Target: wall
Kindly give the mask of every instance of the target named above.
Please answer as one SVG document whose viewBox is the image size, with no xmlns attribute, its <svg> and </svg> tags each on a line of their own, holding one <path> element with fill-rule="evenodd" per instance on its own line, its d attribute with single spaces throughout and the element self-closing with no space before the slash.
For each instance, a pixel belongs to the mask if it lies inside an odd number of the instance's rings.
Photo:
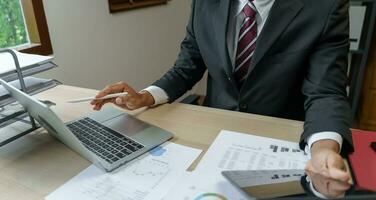
<svg viewBox="0 0 376 200">
<path fill-rule="evenodd" d="M 45 0 L 44 5 L 54 51 L 55 61 L 60 67 L 41 75 L 44 77 L 55 78 L 66 84 L 98 89 L 102 88 L 108 84 L 122 80 L 127 82 L 138 90 L 144 88 L 164 74 L 173 64 L 177 56 L 181 42 L 185 34 L 185 27 L 188 20 L 190 9 L 190 0 L 172 0 L 166 5 L 112 14 L 108 10 L 108 4 L 106 0 Z"/>
</svg>

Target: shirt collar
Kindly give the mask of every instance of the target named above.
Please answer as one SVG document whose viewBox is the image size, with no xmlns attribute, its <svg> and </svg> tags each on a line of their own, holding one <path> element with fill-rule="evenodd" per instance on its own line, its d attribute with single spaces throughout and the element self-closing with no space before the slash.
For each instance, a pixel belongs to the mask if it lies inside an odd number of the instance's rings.
<svg viewBox="0 0 376 200">
<path fill-rule="evenodd" d="M 269 5 L 269 8 L 273 4 L 275 0 L 254 0 L 253 3 L 254 7 L 255 7 L 257 12 L 261 18 L 262 22 L 263 21 L 268 17 L 269 11 L 270 9 L 267 9 Z M 234 0 L 233 3 L 234 3 L 235 13 L 234 17 L 237 17 L 240 13 L 241 15 L 242 10 L 247 3 L 249 3 L 249 0 Z"/>
</svg>

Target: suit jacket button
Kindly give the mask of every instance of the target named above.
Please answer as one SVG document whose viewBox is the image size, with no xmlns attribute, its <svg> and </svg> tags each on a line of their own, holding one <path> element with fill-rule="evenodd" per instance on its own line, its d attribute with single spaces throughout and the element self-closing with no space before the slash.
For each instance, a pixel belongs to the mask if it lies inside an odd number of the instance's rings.
<svg viewBox="0 0 376 200">
<path fill-rule="evenodd" d="M 233 79 L 230 77 L 228 77 L 228 80 L 231 81 Z"/>
<path fill-rule="evenodd" d="M 240 103 L 240 110 L 242 111 L 246 111 L 248 108 L 247 104 L 242 103 L 241 105 Z"/>
</svg>

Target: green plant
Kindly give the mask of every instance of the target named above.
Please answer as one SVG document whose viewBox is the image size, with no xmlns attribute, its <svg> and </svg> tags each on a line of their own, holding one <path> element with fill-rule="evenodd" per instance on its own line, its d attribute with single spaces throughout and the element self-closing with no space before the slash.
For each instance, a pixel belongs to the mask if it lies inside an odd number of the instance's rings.
<svg viewBox="0 0 376 200">
<path fill-rule="evenodd" d="M 25 23 L 21 7 L 20 0 L 0 0 L 0 48 L 11 47 L 27 43 L 29 42 L 28 40 Z"/>
</svg>

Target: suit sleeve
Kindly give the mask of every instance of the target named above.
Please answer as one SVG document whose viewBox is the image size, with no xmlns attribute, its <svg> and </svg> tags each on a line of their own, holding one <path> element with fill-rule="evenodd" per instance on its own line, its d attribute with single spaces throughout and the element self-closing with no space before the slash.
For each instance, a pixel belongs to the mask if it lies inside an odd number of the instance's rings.
<svg viewBox="0 0 376 200">
<path fill-rule="evenodd" d="M 195 35 L 194 31 L 194 27 L 196 0 L 192 0 L 192 9 L 191 14 L 186 30 L 186 36 L 181 45 L 181 49 L 179 54 L 177 60 L 172 68 L 164 74 L 164 76 L 152 84 L 163 89 L 167 94 L 169 98 L 169 102 L 173 102 L 182 95 L 189 90 L 201 79 L 207 68 L 206 67 L 201 56 L 198 44 L 197 44 Z"/>
<path fill-rule="evenodd" d="M 350 133 L 351 120 L 351 109 L 348 101 L 346 89 L 347 81 L 348 56 L 349 48 L 349 19 L 348 12 L 349 4 L 348 0 L 335 0 L 331 11 L 327 18 L 327 21 L 318 42 L 310 56 L 304 81 L 302 91 L 305 96 L 305 108 L 306 114 L 304 127 L 304 131 L 301 138 L 300 147 L 304 148 L 307 138 L 315 133 L 329 131 L 339 133 L 343 138 L 344 144 L 341 152 L 344 156 L 353 150 L 351 132 Z"/>
</svg>

